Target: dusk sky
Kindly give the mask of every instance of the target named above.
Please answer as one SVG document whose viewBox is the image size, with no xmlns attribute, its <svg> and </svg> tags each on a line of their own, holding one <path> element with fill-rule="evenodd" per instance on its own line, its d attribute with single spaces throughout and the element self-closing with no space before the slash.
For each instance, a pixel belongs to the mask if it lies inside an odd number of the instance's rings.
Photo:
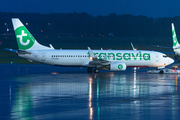
<svg viewBox="0 0 180 120">
<path fill-rule="evenodd" d="M 0 3 L 0 12 L 10 12 L 25 13 L 23 12 L 32 13 L 38 13 L 36 12 L 43 13 L 71 13 L 75 12 L 79 13 L 86 12 L 91 15 L 95 16 L 102 15 L 108 15 L 111 13 L 117 13 L 117 15 L 126 14 L 131 14 L 136 16 L 140 15 L 144 15 L 144 16 L 157 18 L 160 17 L 169 17 L 180 16 L 180 0 L 1 0 Z"/>
</svg>

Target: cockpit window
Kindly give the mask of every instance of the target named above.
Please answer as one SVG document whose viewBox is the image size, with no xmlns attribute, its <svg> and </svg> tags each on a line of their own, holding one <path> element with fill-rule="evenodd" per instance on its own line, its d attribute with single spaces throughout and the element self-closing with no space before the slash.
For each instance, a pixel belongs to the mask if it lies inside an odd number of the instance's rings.
<svg viewBox="0 0 180 120">
<path fill-rule="evenodd" d="M 168 56 L 167 55 L 163 55 L 163 57 L 167 58 Z"/>
</svg>

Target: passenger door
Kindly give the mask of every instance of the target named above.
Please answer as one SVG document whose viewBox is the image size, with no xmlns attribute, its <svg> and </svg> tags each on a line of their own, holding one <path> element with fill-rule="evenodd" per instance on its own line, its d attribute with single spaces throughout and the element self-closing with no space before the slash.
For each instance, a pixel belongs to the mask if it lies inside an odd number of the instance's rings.
<svg viewBox="0 0 180 120">
<path fill-rule="evenodd" d="M 44 61 L 46 60 L 46 55 L 47 54 L 43 53 L 42 54 L 41 60 Z"/>
<path fill-rule="evenodd" d="M 156 54 L 156 59 L 155 57 L 157 63 L 158 61 L 159 63 L 159 56 L 160 55 Z"/>
</svg>

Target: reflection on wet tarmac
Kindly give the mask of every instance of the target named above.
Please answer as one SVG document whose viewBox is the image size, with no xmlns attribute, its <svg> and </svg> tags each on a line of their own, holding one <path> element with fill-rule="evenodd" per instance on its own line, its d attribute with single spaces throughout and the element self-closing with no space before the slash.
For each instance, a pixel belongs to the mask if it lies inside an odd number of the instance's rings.
<svg viewBox="0 0 180 120">
<path fill-rule="evenodd" d="M 180 118 L 178 113 L 180 112 L 179 108 L 180 104 L 179 99 L 179 86 L 178 81 L 180 76 L 176 74 L 146 74 L 146 72 L 139 72 L 134 69 L 130 73 L 114 72 L 110 72 L 94 74 L 82 73 L 58 73 L 26 75 L 10 76 L 6 76 L 1 78 L 0 91 L 1 92 L 0 103 L 1 110 L 0 115 L 0 119 L 91 119 L 154 119 L 178 119 Z"/>
</svg>

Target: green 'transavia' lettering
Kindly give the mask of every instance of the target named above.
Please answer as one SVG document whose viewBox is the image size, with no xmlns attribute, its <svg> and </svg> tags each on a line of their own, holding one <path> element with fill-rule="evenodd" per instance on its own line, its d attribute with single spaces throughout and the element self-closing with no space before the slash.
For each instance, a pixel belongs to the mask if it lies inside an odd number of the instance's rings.
<svg viewBox="0 0 180 120">
<path fill-rule="evenodd" d="M 150 53 L 144 53 L 142 54 L 140 50 L 138 53 L 115 53 L 117 54 L 113 53 L 94 53 L 95 57 L 96 55 L 98 59 L 111 60 L 146 60 L 146 61 L 150 60 Z M 89 51 L 87 54 L 90 56 Z"/>
<path fill-rule="evenodd" d="M 124 60 L 131 60 L 131 56 L 130 53 L 124 53 L 123 56 Z"/>
<path fill-rule="evenodd" d="M 116 60 L 122 60 L 122 58 L 121 53 L 117 53 L 116 56 L 117 57 Z"/>
<path fill-rule="evenodd" d="M 111 59 L 111 56 L 113 56 L 113 60 L 115 60 L 115 54 L 113 53 L 108 53 L 108 59 Z"/>
</svg>

